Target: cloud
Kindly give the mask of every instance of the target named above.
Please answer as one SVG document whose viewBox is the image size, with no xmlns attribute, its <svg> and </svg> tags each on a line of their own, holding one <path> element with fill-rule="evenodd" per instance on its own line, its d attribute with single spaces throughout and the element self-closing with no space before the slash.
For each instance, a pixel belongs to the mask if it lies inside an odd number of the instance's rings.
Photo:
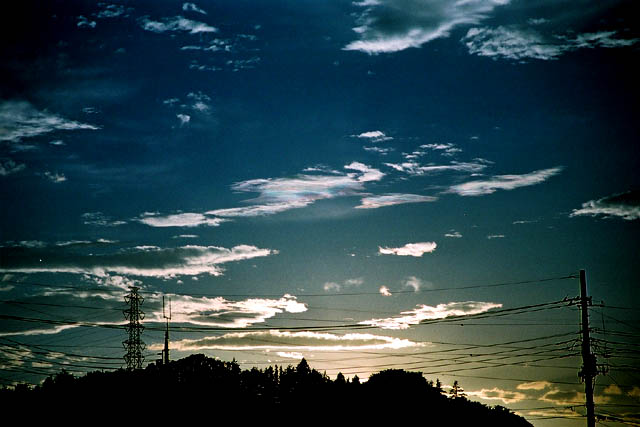
<svg viewBox="0 0 640 427">
<path fill-rule="evenodd" d="M 482 159 L 475 159 L 471 162 L 463 162 L 453 161 L 445 165 L 434 165 L 436 164 L 423 165 L 415 161 L 409 161 L 401 163 L 383 163 L 386 165 L 400 172 L 403 172 L 413 176 L 419 176 L 431 173 L 453 171 L 475 173 L 480 172 L 486 168 L 492 162 Z"/>
<path fill-rule="evenodd" d="M 25 138 L 33 137 L 60 130 L 97 130 L 99 127 L 64 118 L 46 111 L 40 111 L 33 107 L 29 102 L 23 101 L 5 101 L 0 103 L 0 141 L 18 142 Z"/>
<path fill-rule="evenodd" d="M 220 336 L 215 336 L 192 340 L 186 339 L 172 342 L 172 349 L 181 351 L 222 350 L 266 350 L 289 351 L 352 351 L 415 348 L 424 345 L 409 340 L 371 334 L 355 333 L 340 335 L 330 333 L 308 332 L 294 332 L 271 330 L 272 331 L 242 332 L 227 333 Z M 162 344 L 158 344 L 149 348 L 153 350 L 162 348 Z"/>
<path fill-rule="evenodd" d="M 219 276 L 224 272 L 223 264 L 277 254 L 278 250 L 266 249 L 248 245 L 239 245 L 229 249 L 223 247 L 188 245 L 174 248 L 142 247 L 124 248 L 114 253 L 82 254 L 72 250 L 58 247 L 53 250 L 46 248 L 38 248 L 18 251 L 13 248 L 0 248 L 0 272 L 13 273 L 63 273 L 84 274 L 102 277 L 109 275 L 128 275 L 144 277 L 171 278 L 184 275 L 193 276 L 204 274 Z"/>
<path fill-rule="evenodd" d="M 422 304 L 418 305 L 416 309 L 401 312 L 399 316 L 387 318 L 374 319 L 358 322 L 361 324 L 375 326 L 380 328 L 396 330 L 401 329 L 407 329 L 412 325 L 416 325 L 425 320 L 442 319 L 453 316 L 463 316 L 483 313 L 495 308 L 501 308 L 502 304 L 486 302 L 465 301 L 467 302 L 454 302 L 439 304 L 435 307 Z"/>
<path fill-rule="evenodd" d="M 307 311 L 307 306 L 297 301 L 295 296 L 285 294 L 282 298 L 274 299 L 255 298 L 238 301 L 229 301 L 222 297 L 211 298 L 205 297 L 196 297 L 181 295 L 168 295 L 171 299 L 171 315 L 173 323 L 226 328 L 245 328 L 257 323 L 263 323 L 268 319 L 285 312 L 292 313 L 299 313 Z M 148 312 L 145 321 L 164 323 L 163 312 L 159 309 L 150 314 Z"/>
<path fill-rule="evenodd" d="M 299 359 L 298 360 L 303 358 L 303 354 L 298 352 L 277 352 L 276 354 L 280 357 L 286 358 L 297 359 Z"/>
<path fill-rule="evenodd" d="M 448 233 L 444 234 L 445 237 L 454 238 L 461 238 L 463 237 L 461 233 L 457 231 L 453 230 L 452 230 Z"/>
<path fill-rule="evenodd" d="M 189 227 L 208 226 L 217 227 L 222 223 L 230 220 L 221 218 L 209 217 L 203 214 L 197 213 L 182 213 L 162 216 L 156 213 L 145 213 L 135 220 L 152 227 Z"/>
<path fill-rule="evenodd" d="M 385 174 L 374 168 L 359 162 L 353 162 L 344 166 L 345 169 L 357 171 L 349 173 L 338 172 L 330 174 L 300 174 L 292 178 L 278 178 L 256 179 L 238 182 L 232 185 L 232 190 L 243 193 L 248 192 L 260 193 L 258 197 L 247 201 L 258 203 L 250 206 L 212 210 L 205 214 L 223 217 L 252 217 L 270 215 L 292 209 L 303 208 L 319 200 L 330 199 L 343 196 L 352 196 L 364 189 L 364 183 L 381 180 Z"/>
<path fill-rule="evenodd" d="M 327 292 L 340 292 L 343 288 L 358 287 L 364 283 L 364 279 L 360 277 L 358 278 L 354 278 L 345 280 L 342 284 L 334 282 L 327 282 L 323 285 L 323 289 Z"/>
<path fill-rule="evenodd" d="M 508 59 L 520 61 L 525 59 L 552 60 L 558 59 L 563 54 L 580 49 L 601 47 L 606 48 L 626 47 L 637 43 L 640 39 L 624 39 L 616 38 L 617 31 L 607 31 L 579 34 L 573 38 L 559 35 L 549 36 L 544 35 L 535 29 L 520 28 L 515 26 L 507 27 L 500 26 L 495 28 L 471 28 L 461 40 L 467 48 L 470 54 L 489 57 L 493 59 Z"/>
<path fill-rule="evenodd" d="M 26 165 L 22 163 L 17 163 L 11 159 L 4 160 L 0 160 L 0 176 L 7 176 L 21 171 L 25 169 Z"/>
<path fill-rule="evenodd" d="M 495 387 L 491 389 L 482 389 L 478 391 L 464 391 L 469 396 L 475 396 L 487 400 L 500 400 L 506 404 L 516 403 L 526 399 L 527 397 L 524 393 L 512 391 L 505 390 Z"/>
<path fill-rule="evenodd" d="M 379 289 L 379 293 L 384 296 L 392 296 L 392 294 L 387 286 L 381 286 Z"/>
<path fill-rule="evenodd" d="M 111 4 L 105 6 L 104 9 L 97 13 L 95 16 L 100 19 L 111 18 L 115 18 L 123 15 L 127 12 L 123 5 Z"/>
<path fill-rule="evenodd" d="M 607 218 L 619 217 L 625 220 L 635 220 L 640 219 L 640 191 L 633 190 L 605 197 L 595 200 L 591 200 L 582 204 L 582 208 L 573 210 L 569 217 L 581 216 L 582 215 L 597 216 L 601 215 Z"/>
<path fill-rule="evenodd" d="M 437 200 L 436 197 L 411 194 L 390 193 L 392 194 L 388 194 L 377 196 L 368 196 L 361 199 L 361 204 L 355 208 L 359 209 L 371 209 L 402 204 L 428 202 L 432 202 Z"/>
<path fill-rule="evenodd" d="M 351 135 L 355 137 L 369 140 L 369 142 L 375 142 L 373 143 L 381 142 L 394 139 L 392 137 L 388 136 L 382 131 L 377 130 L 375 131 L 369 131 L 361 133 L 357 135 Z"/>
<path fill-rule="evenodd" d="M 186 2 L 187 3 L 183 3 L 182 8 L 183 11 L 188 11 L 195 12 L 206 15 L 208 13 L 207 12 L 200 8 L 194 3 Z"/>
<path fill-rule="evenodd" d="M 409 243 L 401 247 L 395 248 L 379 247 L 379 253 L 382 254 L 392 255 L 407 256 L 421 257 L 425 253 L 430 253 L 434 252 L 437 246 L 436 242 L 420 242 L 418 243 Z"/>
<path fill-rule="evenodd" d="M 185 114 L 176 114 L 176 116 L 179 120 L 180 121 L 180 125 L 182 126 L 190 122 L 191 117 L 189 115 Z"/>
<path fill-rule="evenodd" d="M 541 183 L 558 174 L 562 171 L 563 167 L 555 167 L 547 169 L 540 170 L 525 174 L 519 175 L 499 175 L 486 180 L 472 181 L 451 186 L 446 193 L 454 193 L 463 196 L 478 196 L 491 194 L 498 190 L 511 190 L 522 187 L 529 186 Z"/>
<path fill-rule="evenodd" d="M 441 155 L 450 157 L 462 151 L 463 150 L 450 143 L 434 143 L 430 144 L 424 144 L 419 147 L 423 149 L 428 149 L 440 152 Z"/>
<path fill-rule="evenodd" d="M 414 276 L 409 276 L 405 281 L 404 286 L 408 288 L 413 288 L 414 292 L 418 292 L 421 288 L 423 285 L 422 280 Z"/>
<path fill-rule="evenodd" d="M 87 18 L 85 16 L 79 15 L 78 18 L 77 27 L 81 28 L 84 27 L 94 28 L 96 27 L 96 23 L 95 21 L 91 21 Z"/>
<path fill-rule="evenodd" d="M 535 382 L 530 382 L 518 384 L 516 387 L 519 390 L 533 390 L 540 391 L 552 387 L 552 383 L 545 381 L 533 381 Z"/>
<path fill-rule="evenodd" d="M 44 176 L 54 183 L 61 183 L 67 181 L 67 178 L 63 175 L 65 174 L 56 173 L 58 172 L 54 173 L 48 171 L 44 172 Z"/>
<path fill-rule="evenodd" d="M 395 150 L 394 149 L 389 147 L 385 148 L 380 147 L 376 146 L 365 146 L 362 148 L 366 151 L 377 153 L 381 155 L 386 155 L 391 152 Z"/>
<path fill-rule="evenodd" d="M 111 227 L 123 225 L 127 223 L 126 221 L 117 220 L 113 220 L 111 217 L 107 216 L 101 212 L 88 212 L 81 215 L 84 225 L 102 226 Z"/>
<path fill-rule="evenodd" d="M 210 33 L 218 32 L 218 29 L 201 22 L 188 19 L 181 16 L 178 16 L 170 18 L 165 18 L 161 21 L 156 21 L 150 20 L 148 16 L 140 18 L 140 23 L 143 29 L 149 31 L 157 33 L 183 31 L 191 33 L 189 34 Z"/>
<path fill-rule="evenodd" d="M 358 26 L 352 29 L 359 35 L 359 40 L 354 41 L 345 46 L 343 50 L 354 50 L 374 54 L 395 52 L 410 48 L 417 48 L 430 41 L 440 38 L 448 37 L 451 31 L 456 27 L 463 25 L 475 25 L 485 18 L 498 6 L 507 4 L 510 0 L 474 0 L 470 1 L 430 0 L 381 0 L 377 2 L 367 1 L 355 4 L 365 8 L 356 21 Z"/>
</svg>

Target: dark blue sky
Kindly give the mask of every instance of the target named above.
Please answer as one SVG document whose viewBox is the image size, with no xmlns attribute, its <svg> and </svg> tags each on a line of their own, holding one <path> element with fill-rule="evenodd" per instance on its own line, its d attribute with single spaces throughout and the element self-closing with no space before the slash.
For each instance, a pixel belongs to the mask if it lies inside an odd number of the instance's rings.
<svg viewBox="0 0 640 427">
<path fill-rule="evenodd" d="M 313 366 L 335 375 L 340 370 L 365 376 L 376 370 L 363 352 L 379 351 L 389 366 L 420 368 L 430 378 L 435 370 L 414 365 L 417 355 L 431 341 L 496 343 L 576 331 L 578 314 L 573 308 L 523 315 L 530 326 L 461 328 L 417 325 L 423 321 L 551 302 L 578 295 L 577 279 L 534 280 L 565 277 L 586 268 L 592 296 L 607 305 L 634 308 L 640 299 L 637 285 L 639 250 L 638 60 L 639 35 L 634 2 L 479 0 L 365 0 L 361 2 L 272 1 L 22 2 L 15 12 L 3 15 L 0 46 L 0 256 L 1 338 L 21 347 L 3 347 L 4 383 L 42 380 L 21 370 L 27 365 L 45 373 L 58 365 L 28 358 L 33 345 L 86 345 L 78 328 L 59 330 L 5 317 L 10 316 L 122 323 L 117 314 L 129 285 L 138 285 L 146 294 L 149 326 L 156 321 L 162 294 L 173 295 L 179 323 L 231 328 L 271 327 L 271 345 L 251 347 L 252 335 L 232 336 L 223 332 L 175 337 L 175 358 L 196 351 L 253 364 L 292 363 L 303 354 Z M 534 407 L 580 400 L 579 387 L 552 383 L 575 380 L 575 370 L 516 368 L 511 365 L 461 373 L 471 395 L 487 403 Z M 598 390 L 602 405 L 637 399 L 640 390 L 636 375 L 613 371 Z M 287 336 L 286 328 L 326 324 L 368 323 L 380 327 L 343 348 L 352 339 L 339 329 L 330 336 Z M 627 325 L 638 321 L 637 310 L 608 311 L 620 333 L 637 333 Z M 488 384 L 472 374 L 532 379 L 529 386 L 506 380 Z M 76 307 L 89 305 L 112 311 L 93 317 Z M 145 337 L 151 353 L 162 340 L 160 332 Z M 346 351 L 358 355 L 357 365 L 341 362 Z M 106 329 L 104 342 L 119 345 L 118 337 Z M 446 373 L 453 365 L 438 374 L 449 385 L 456 378 Z M 526 413 L 543 426 L 547 414 Z"/>
</svg>

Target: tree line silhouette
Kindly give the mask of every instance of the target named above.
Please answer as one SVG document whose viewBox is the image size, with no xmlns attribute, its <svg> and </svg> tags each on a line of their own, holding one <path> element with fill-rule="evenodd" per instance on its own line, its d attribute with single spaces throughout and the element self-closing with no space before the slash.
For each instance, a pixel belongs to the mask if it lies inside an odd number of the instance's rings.
<svg viewBox="0 0 640 427">
<path fill-rule="evenodd" d="M 63 370 L 47 378 L 39 385 L 31 387 L 24 385 L 1 389 L 0 398 L 6 408 L 17 408 L 26 403 L 35 408 L 40 404 L 101 402 L 118 396 L 122 398 L 137 396 L 137 402 L 166 402 L 187 407 L 220 408 L 238 413 L 260 409 L 261 418 L 272 418 L 293 413 L 310 415 L 345 409 L 351 419 L 374 419 L 379 412 L 384 410 L 387 415 L 394 413 L 403 419 L 428 420 L 427 425 L 457 424 L 461 425 L 532 426 L 526 420 L 501 406 L 490 406 L 468 400 L 457 381 L 447 394 L 439 381 L 427 381 L 421 373 L 394 369 L 385 370 L 370 376 L 367 382 L 361 382 L 357 376 L 349 380 L 341 373 L 333 380 L 309 366 L 304 358 L 296 366 L 270 366 L 264 369 L 242 370 L 236 361 L 222 361 L 198 353 L 164 365 L 151 363 L 144 369 L 128 371 L 123 369 L 107 372 L 96 371 L 77 377 Z"/>
</svg>

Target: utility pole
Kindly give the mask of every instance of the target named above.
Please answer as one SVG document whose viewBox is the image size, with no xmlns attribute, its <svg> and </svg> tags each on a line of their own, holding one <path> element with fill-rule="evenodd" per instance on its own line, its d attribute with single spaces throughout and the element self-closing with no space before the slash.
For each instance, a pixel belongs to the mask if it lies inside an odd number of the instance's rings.
<svg viewBox="0 0 640 427">
<path fill-rule="evenodd" d="M 586 275 L 585 270 L 580 270 L 580 297 L 581 313 L 582 335 L 582 351 L 583 365 L 578 374 L 585 384 L 586 405 L 587 415 L 587 427 L 595 427 L 595 418 L 594 399 L 593 395 L 595 378 L 598 373 L 595 354 L 591 353 L 588 307 L 591 305 L 591 298 L 587 296 Z"/>
<path fill-rule="evenodd" d="M 166 328 L 165 333 L 164 348 L 162 352 L 162 365 L 169 365 L 169 322 L 171 319 L 171 301 L 169 298 L 169 314 L 170 315 L 166 316 L 165 311 L 165 300 L 163 295 L 163 316 L 166 321 Z"/>
<path fill-rule="evenodd" d="M 125 301 L 130 307 L 122 312 L 129 322 L 126 327 L 128 334 L 128 339 L 122 342 L 126 352 L 124 359 L 128 370 L 141 369 L 144 361 L 144 357 L 142 353 L 146 347 L 141 340 L 141 334 L 145 327 L 140 323 L 144 318 L 144 312 L 139 309 L 145 299 L 138 294 L 139 287 L 130 287 L 130 293 L 124 297 Z"/>
</svg>

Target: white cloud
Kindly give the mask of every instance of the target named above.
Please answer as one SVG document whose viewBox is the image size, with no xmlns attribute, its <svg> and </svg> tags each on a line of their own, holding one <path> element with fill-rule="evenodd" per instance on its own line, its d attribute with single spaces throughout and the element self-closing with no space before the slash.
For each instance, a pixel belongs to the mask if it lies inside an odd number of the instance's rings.
<svg viewBox="0 0 640 427">
<path fill-rule="evenodd" d="M 26 165 L 22 163 L 17 163 L 11 159 L 4 160 L 0 160 L 0 176 L 7 176 L 21 171 L 25 169 Z"/>
<path fill-rule="evenodd" d="M 356 5 L 366 8 L 360 15 L 357 21 L 358 26 L 353 29 L 358 35 L 359 39 L 348 44 L 344 49 L 361 51 L 371 54 L 395 52 L 414 47 L 418 47 L 430 41 L 448 36 L 453 29 L 461 25 L 470 25 L 477 24 L 491 13 L 495 7 L 509 3 L 509 0 L 484 0 L 462 1 L 438 0 L 381 0 L 377 2 L 366 1 Z"/>
<path fill-rule="evenodd" d="M 177 16 L 172 18 L 166 18 L 161 21 L 154 21 L 149 19 L 149 17 L 143 17 L 140 21 L 142 28 L 148 31 L 159 33 L 181 31 L 189 32 L 190 34 L 209 33 L 213 33 L 218 31 L 218 29 L 201 22 L 188 19 L 181 16 Z"/>
<path fill-rule="evenodd" d="M 486 302 L 465 301 L 467 302 L 454 302 L 439 304 L 435 307 L 422 304 L 418 305 L 416 309 L 401 312 L 400 316 L 362 321 L 360 324 L 370 325 L 386 329 L 407 329 L 412 325 L 416 325 L 425 320 L 442 319 L 453 316 L 463 316 L 483 313 L 495 308 L 501 308 L 502 304 Z"/>
<path fill-rule="evenodd" d="M 635 220 L 640 219 L 640 191 L 629 191 L 620 194 L 616 194 L 599 199 L 586 202 L 582 204 L 582 208 L 573 210 L 569 217 L 585 215 L 594 216 L 602 215 L 606 218 L 618 217 L 627 220 Z"/>
<path fill-rule="evenodd" d="M 176 114 L 176 116 L 179 120 L 180 121 L 180 125 L 182 126 L 190 122 L 191 117 L 189 115 L 185 114 Z"/>
<path fill-rule="evenodd" d="M 389 147 L 384 148 L 376 146 L 363 146 L 363 149 L 366 151 L 377 153 L 381 155 L 386 155 L 391 152 L 395 150 L 394 149 Z"/>
<path fill-rule="evenodd" d="M 533 381 L 535 382 L 530 382 L 518 384 L 516 387 L 519 390 L 533 390 L 540 391 L 550 387 L 553 385 L 549 382 L 545 381 Z"/>
<path fill-rule="evenodd" d="M 392 294 L 387 286 L 381 286 L 379 289 L 379 293 L 384 296 L 392 296 Z"/>
<path fill-rule="evenodd" d="M 286 358 L 297 359 L 299 359 L 298 360 L 303 358 L 303 354 L 298 352 L 277 352 L 276 354 L 280 357 Z"/>
<path fill-rule="evenodd" d="M 464 391 L 469 396 L 475 396 L 482 399 L 489 400 L 499 400 L 506 404 L 510 404 L 519 402 L 526 399 L 528 397 L 523 393 L 514 391 L 510 391 L 501 389 L 495 387 L 491 389 L 482 389 L 478 391 Z"/>
<path fill-rule="evenodd" d="M 329 292 L 340 292 L 341 290 L 341 285 L 337 283 L 333 282 L 326 282 L 323 286 L 324 291 Z"/>
<path fill-rule="evenodd" d="M 436 242 L 421 242 L 417 243 L 409 243 L 401 247 L 395 248 L 383 247 L 379 247 L 379 253 L 382 254 L 392 255 L 407 256 L 421 257 L 425 253 L 431 253 L 435 251 L 437 246 Z"/>
<path fill-rule="evenodd" d="M 422 280 L 414 276 L 410 276 L 404 281 L 404 286 L 408 288 L 412 288 L 414 292 L 418 292 L 421 288 L 423 284 Z"/>
<path fill-rule="evenodd" d="M 104 9 L 97 13 L 95 16 L 100 19 L 111 18 L 115 18 L 124 15 L 126 11 L 124 6 L 115 4 L 109 4 L 111 5 L 106 5 Z"/>
<path fill-rule="evenodd" d="M 64 175 L 64 174 L 59 173 L 55 173 L 47 171 L 45 173 L 44 171 L 44 176 L 54 183 L 61 183 L 66 181 L 67 179 Z"/>
<path fill-rule="evenodd" d="M 175 248 L 157 248 L 153 247 L 122 249 L 115 253 L 93 254 L 85 255 L 72 251 L 65 251 L 61 248 L 55 248 L 55 253 L 46 254 L 41 251 L 36 253 L 26 251 L 11 258 L 0 271 L 8 273 L 69 273 L 103 277 L 110 275 L 128 275 L 144 277 L 173 278 L 177 276 L 196 276 L 202 274 L 221 276 L 224 272 L 223 264 L 277 254 L 278 250 L 266 249 L 248 245 L 239 245 L 229 249 L 223 247 L 189 245 Z"/>
<path fill-rule="evenodd" d="M 239 182 L 232 185 L 232 190 L 239 192 L 255 192 L 260 194 L 257 198 L 249 200 L 258 203 L 250 206 L 213 210 L 205 213 L 221 217 L 251 217 L 275 214 L 289 210 L 305 207 L 319 200 L 330 199 L 337 197 L 354 195 L 365 188 L 363 183 L 382 180 L 385 174 L 376 169 L 359 162 L 354 162 L 344 166 L 345 169 L 357 171 L 352 173 L 320 174 L 300 174 L 293 178 L 278 178 L 256 179 Z"/>
<path fill-rule="evenodd" d="M 245 328 L 257 323 L 263 323 L 268 319 L 285 312 L 290 313 L 299 313 L 307 311 L 307 306 L 297 301 L 295 296 L 286 294 L 278 299 L 271 299 L 255 298 L 238 301 L 229 301 L 222 297 L 211 298 L 205 297 L 194 297 L 182 295 L 170 295 L 172 311 L 172 322 L 204 326 L 228 328 Z M 147 313 L 146 321 L 163 323 L 163 311 L 159 309 L 151 314 Z"/>
<path fill-rule="evenodd" d="M 37 136 L 59 130 L 96 130 L 100 127 L 66 119 L 55 114 L 35 109 L 30 103 L 23 101 L 5 101 L 0 103 L 0 141 L 18 142 L 23 139 Z"/>
<path fill-rule="evenodd" d="M 453 161 L 445 165 L 434 165 L 436 164 L 423 165 L 415 161 L 408 161 L 401 163 L 383 163 L 386 165 L 400 172 L 403 172 L 413 176 L 419 176 L 431 173 L 451 171 L 475 173 L 480 172 L 493 162 L 482 159 L 475 159 L 471 162 L 463 162 Z"/>
<path fill-rule="evenodd" d="M 394 139 L 392 138 L 394 137 L 387 136 L 384 132 L 378 130 L 374 131 L 369 131 L 361 133 L 357 135 L 351 135 L 358 138 L 363 138 L 375 143 L 390 140 Z"/>
<path fill-rule="evenodd" d="M 95 21 L 91 21 L 87 18 L 84 16 L 80 15 L 79 17 L 78 15 L 77 27 L 81 28 L 84 27 L 94 28 L 96 27 L 96 23 Z"/>
<path fill-rule="evenodd" d="M 605 48 L 626 47 L 637 43 L 640 39 L 620 39 L 615 37 L 617 33 L 613 31 L 607 31 L 579 34 L 573 38 L 558 35 L 547 36 L 534 29 L 526 29 L 513 26 L 509 27 L 500 26 L 495 28 L 470 28 L 465 37 L 461 39 L 468 49 L 470 54 L 489 57 L 493 59 L 505 58 L 518 61 L 527 59 L 550 60 L 555 60 L 565 53 L 585 48 L 593 48 L 600 47 Z"/>
<path fill-rule="evenodd" d="M 194 3 L 186 2 L 187 3 L 183 3 L 182 8 L 183 11 L 188 11 L 195 12 L 206 15 L 208 13 L 207 12 L 200 8 Z"/>
<path fill-rule="evenodd" d="M 362 209 L 371 209 L 402 204 L 415 203 L 430 202 L 437 201 L 436 197 L 411 194 L 406 194 L 395 193 L 391 194 L 387 194 L 378 196 L 368 196 L 361 199 L 361 204 L 355 208 Z"/>
<path fill-rule="evenodd" d="M 540 170 L 525 174 L 519 175 L 500 175 L 484 180 L 473 181 L 451 186 L 447 192 L 457 194 L 461 196 L 477 196 L 491 194 L 498 190 L 511 190 L 522 187 L 529 186 L 541 183 L 558 174 L 562 171 L 563 167 L 555 167 L 547 169 Z"/>
<path fill-rule="evenodd" d="M 446 237 L 453 238 L 461 238 L 463 237 L 461 233 L 457 231 L 453 230 L 449 231 L 451 232 L 445 234 L 444 236 Z"/>
<path fill-rule="evenodd" d="M 218 227 L 221 223 L 229 221 L 229 220 L 221 218 L 214 218 L 198 213 L 182 213 L 164 216 L 154 213 L 145 213 L 135 220 L 152 227 L 188 227 L 209 226 Z"/>
<path fill-rule="evenodd" d="M 266 350 L 289 351 L 355 351 L 370 350 L 399 349 L 422 346 L 423 344 L 414 342 L 409 340 L 371 334 L 355 333 L 340 335 L 330 333 L 308 332 L 292 332 L 273 330 L 267 331 L 229 333 L 218 336 L 192 340 L 186 339 L 172 342 L 172 348 L 179 351 L 196 351 L 208 349 L 215 350 Z M 151 350 L 161 349 L 162 343 L 150 347 Z"/>
</svg>

